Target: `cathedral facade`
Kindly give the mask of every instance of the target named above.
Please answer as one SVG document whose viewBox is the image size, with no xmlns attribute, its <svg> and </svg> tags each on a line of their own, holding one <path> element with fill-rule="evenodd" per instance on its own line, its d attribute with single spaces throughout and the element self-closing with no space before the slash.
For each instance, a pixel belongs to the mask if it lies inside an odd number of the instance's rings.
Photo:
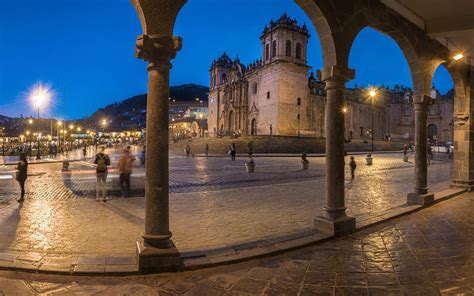
<svg viewBox="0 0 474 296">
<path fill-rule="evenodd" d="M 261 58 L 247 65 L 242 64 L 238 57 L 233 60 L 225 53 L 211 64 L 210 79 L 208 126 L 209 137 L 235 134 L 244 135 L 275 135 L 324 137 L 324 118 L 326 97 L 323 83 L 315 77 L 307 63 L 307 47 L 310 36 L 305 25 L 299 25 L 296 20 L 290 18 L 285 14 L 281 18 L 265 27 L 260 38 L 262 49 Z M 373 136 L 376 140 L 389 138 L 412 141 L 414 137 L 414 114 L 411 89 L 397 86 L 392 89 L 378 86 L 376 98 L 372 99 L 367 88 L 356 87 L 352 89 L 346 89 L 344 110 L 346 135 L 355 138 L 361 138 Z M 428 120 L 428 131 L 431 138 L 446 142 L 452 141 L 453 129 L 453 96 L 443 97 L 434 88 L 431 95 L 434 99 Z"/>
</svg>

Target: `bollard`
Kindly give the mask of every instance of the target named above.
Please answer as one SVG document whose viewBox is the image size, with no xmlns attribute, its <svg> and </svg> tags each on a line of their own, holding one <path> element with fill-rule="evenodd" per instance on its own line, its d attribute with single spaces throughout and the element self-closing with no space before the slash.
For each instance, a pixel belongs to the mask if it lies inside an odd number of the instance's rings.
<svg viewBox="0 0 474 296">
<path fill-rule="evenodd" d="M 63 163 L 62 172 L 66 172 L 69 171 L 69 160 L 63 160 Z"/>
</svg>

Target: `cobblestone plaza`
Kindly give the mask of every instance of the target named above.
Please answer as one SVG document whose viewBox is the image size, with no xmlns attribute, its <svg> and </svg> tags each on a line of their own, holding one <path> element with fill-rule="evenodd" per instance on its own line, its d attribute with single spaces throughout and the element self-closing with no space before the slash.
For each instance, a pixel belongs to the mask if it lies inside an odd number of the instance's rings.
<svg viewBox="0 0 474 296">
<path fill-rule="evenodd" d="M 256 157 L 256 172 L 249 175 L 245 171 L 246 158 L 238 158 L 235 162 L 225 157 L 194 157 L 172 156 L 170 166 L 170 199 L 171 227 L 176 245 L 180 250 L 216 248 L 311 229 L 315 215 L 321 214 L 324 198 L 325 166 L 323 157 L 310 158 L 310 170 L 302 171 L 299 157 Z M 13 199 L 19 196 L 19 188 L 14 180 L 1 180 L 1 232 L 0 249 L 18 252 L 42 252 L 49 253 L 134 255 L 135 243 L 142 233 L 144 220 L 144 197 L 120 198 L 118 177 L 113 167 L 109 175 L 109 190 L 112 200 L 105 204 L 95 201 L 95 170 L 89 161 L 71 162 L 71 173 L 61 173 L 61 163 L 38 164 L 31 165 L 31 176 L 27 183 L 26 202 L 21 206 Z M 404 192 L 410 190 L 413 177 L 413 163 L 402 161 L 400 153 L 376 155 L 373 167 L 365 165 L 365 156 L 355 156 L 359 164 L 355 181 L 350 181 L 350 175 L 346 176 L 347 203 L 350 213 L 356 217 L 359 223 L 378 215 L 389 209 L 403 206 L 405 202 Z M 436 191 L 448 188 L 451 174 L 452 163 L 444 154 L 440 154 L 430 167 L 429 179 L 431 188 Z M 132 176 L 132 185 L 135 194 L 143 196 L 144 176 L 143 168 L 137 166 Z M 116 164 L 118 153 L 110 150 L 112 163 Z"/>
</svg>

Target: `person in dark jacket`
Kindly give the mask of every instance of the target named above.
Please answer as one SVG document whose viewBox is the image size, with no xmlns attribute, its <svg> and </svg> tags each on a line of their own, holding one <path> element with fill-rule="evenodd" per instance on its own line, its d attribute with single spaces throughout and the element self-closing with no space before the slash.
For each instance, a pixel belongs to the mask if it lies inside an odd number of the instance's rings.
<svg viewBox="0 0 474 296">
<path fill-rule="evenodd" d="M 105 153 L 105 147 L 102 147 L 100 152 L 97 154 L 94 162 L 97 166 L 96 169 L 96 175 L 97 179 L 96 186 L 96 200 L 99 200 L 99 193 L 101 193 L 103 203 L 107 201 L 106 192 L 106 183 L 108 171 L 108 167 L 111 164 L 109 156 Z"/>
<path fill-rule="evenodd" d="M 16 200 L 19 202 L 23 202 L 24 201 L 25 189 L 25 183 L 27 178 L 28 162 L 26 156 L 26 154 L 22 152 L 21 154 L 20 152 L 20 158 L 19 162 L 17 166 L 17 170 L 18 170 L 16 178 L 19 183 L 21 191 L 20 199 Z"/>
</svg>

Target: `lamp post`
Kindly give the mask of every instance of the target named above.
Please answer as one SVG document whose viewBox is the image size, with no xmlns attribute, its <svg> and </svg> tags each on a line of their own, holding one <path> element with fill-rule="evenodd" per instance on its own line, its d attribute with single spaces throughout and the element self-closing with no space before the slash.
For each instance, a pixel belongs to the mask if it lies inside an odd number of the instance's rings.
<svg viewBox="0 0 474 296">
<path fill-rule="evenodd" d="M 376 91 L 373 89 L 369 91 L 369 96 L 371 99 L 371 126 L 372 124 L 371 131 L 371 148 L 372 154 L 374 151 L 374 100 L 376 95 Z"/>
<path fill-rule="evenodd" d="M 41 146 L 40 139 L 41 141 L 40 124 L 40 109 L 45 107 L 49 100 L 50 100 L 52 93 L 51 89 L 47 86 L 41 84 L 37 84 L 32 90 L 30 96 L 31 101 L 38 115 L 38 136 L 37 141 L 38 145 L 37 150 L 37 154 L 36 159 L 39 160 L 41 159 Z"/>
<path fill-rule="evenodd" d="M 61 141 L 60 138 L 60 128 L 62 124 L 61 120 L 60 122 L 59 120 L 57 123 L 57 132 L 58 146 L 59 149 Z"/>
</svg>

